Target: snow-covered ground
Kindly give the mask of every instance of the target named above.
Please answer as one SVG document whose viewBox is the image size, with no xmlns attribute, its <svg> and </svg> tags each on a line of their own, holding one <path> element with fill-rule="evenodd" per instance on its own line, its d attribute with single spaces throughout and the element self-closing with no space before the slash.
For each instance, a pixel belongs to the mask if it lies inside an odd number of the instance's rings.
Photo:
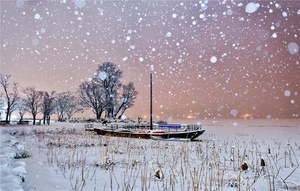
<svg viewBox="0 0 300 191">
<path fill-rule="evenodd" d="M 53 123 L 49 126 L 1 126 L 1 141 L 0 162 L 1 174 L 1 190 L 41 190 L 46 191 L 58 190 L 62 191 L 77 190 L 222 190 L 300 190 L 300 120 L 291 119 L 281 120 L 207 120 L 201 122 L 206 132 L 195 142 L 173 142 L 111 137 L 100 136 L 84 131 L 84 124 L 78 123 Z M 196 123 L 200 121 L 180 121 L 186 123 Z"/>
</svg>

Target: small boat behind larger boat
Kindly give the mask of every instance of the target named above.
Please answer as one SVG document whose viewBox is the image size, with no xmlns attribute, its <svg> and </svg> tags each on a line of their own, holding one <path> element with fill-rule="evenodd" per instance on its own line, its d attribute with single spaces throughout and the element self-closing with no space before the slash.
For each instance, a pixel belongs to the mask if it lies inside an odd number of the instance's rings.
<svg viewBox="0 0 300 191">
<path fill-rule="evenodd" d="M 99 135 L 109 136 L 122 137 L 138 138 L 149 139 L 155 137 L 156 140 L 161 139 L 175 139 L 173 138 L 180 139 L 187 139 L 194 140 L 198 137 L 205 132 L 205 130 L 200 128 L 202 127 L 200 126 L 197 128 L 192 130 L 180 128 L 172 129 L 170 127 L 162 129 L 146 130 L 142 129 L 122 128 L 111 128 L 107 127 L 99 128 L 94 128 L 94 131 Z"/>
</svg>

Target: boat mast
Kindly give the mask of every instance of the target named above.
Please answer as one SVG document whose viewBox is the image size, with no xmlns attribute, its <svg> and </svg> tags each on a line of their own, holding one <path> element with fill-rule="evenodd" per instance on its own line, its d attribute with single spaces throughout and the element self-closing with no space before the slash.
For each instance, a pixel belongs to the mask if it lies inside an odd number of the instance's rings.
<svg viewBox="0 0 300 191">
<path fill-rule="evenodd" d="M 153 126 L 152 117 L 153 116 L 152 111 L 152 72 L 150 75 L 150 130 L 153 130 Z"/>
</svg>

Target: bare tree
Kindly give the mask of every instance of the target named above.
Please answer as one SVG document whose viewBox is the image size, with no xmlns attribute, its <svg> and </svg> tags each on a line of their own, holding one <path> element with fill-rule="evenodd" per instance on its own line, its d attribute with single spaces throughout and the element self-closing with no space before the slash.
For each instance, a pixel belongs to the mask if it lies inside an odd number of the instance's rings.
<svg viewBox="0 0 300 191">
<path fill-rule="evenodd" d="M 2 96 L 3 98 L 3 95 L 0 91 L 0 120 L 2 117 L 2 112 L 3 104 L 4 102 Z"/>
<path fill-rule="evenodd" d="M 32 114 L 33 120 L 33 125 L 37 124 L 36 123 L 36 117 L 39 112 L 41 104 L 43 92 L 42 91 L 38 91 L 35 87 L 28 87 L 24 89 L 23 92 L 25 95 L 25 103 L 27 107 L 29 112 Z"/>
<path fill-rule="evenodd" d="M 3 100 L 3 94 L 4 93 L 0 92 L 0 108 L 4 107 L 3 106 L 4 101 Z"/>
<path fill-rule="evenodd" d="M 13 112 L 17 110 L 17 102 L 19 98 L 18 97 L 12 106 L 11 105 L 10 111 L 8 115 L 9 123 L 11 120 L 11 116 Z"/>
<path fill-rule="evenodd" d="M 121 112 L 118 118 L 120 119 L 121 117 L 128 108 L 131 108 L 134 104 L 134 100 L 135 100 L 138 93 L 135 89 L 135 87 L 133 82 L 129 82 L 127 85 L 123 85 L 123 91 L 119 98 L 121 101 L 118 105 L 120 106 L 118 107 L 117 107 L 114 118 L 116 118 L 119 112 Z"/>
<path fill-rule="evenodd" d="M 99 65 L 96 71 L 96 75 L 93 79 L 88 82 L 84 82 L 79 86 L 78 93 L 80 100 L 85 107 L 91 107 L 96 116 L 99 120 L 104 110 L 106 113 L 105 117 L 111 118 L 115 118 L 121 111 L 121 115 L 119 117 L 125 112 L 125 110 L 133 106 L 134 100 L 138 93 L 135 89 L 133 81 L 126 85 L 122 85 L 120 81 L 122 77 L 122 71 L 118 69 L 114 63 L 106 62 L 101 65 Z M 120 88 L 123 88 L 123 92 L 120 94 Z"/>
<path fill-rule="evenodd" d="M 70 119 L 71 119 L 71 117 L 75 114 L 79 112 L 83 112 L 83 108 L 81 104 L 80 103 L 79 99 L 74 95 L 71 95 L 69 101 L 68 107 L 66 109 L 67 118 Z"/>
<path fill-rule="evenodd" d="M 42 96 L 41 111 L 43 115 L 43 124 L 45 124 L 47 119 L 47 123 L 49 126 L 50 122 L 50 117 L 55 111 L 56 105 L 55 101 L 56 97 L 55 98 L 55 93 L 53 90 L 50 94 L 47 92 L 42 92 Z"/>
<path fill-rule="evenodd" d="M 83 108 L 78 100 L 78 98 L 72 92 L 68 91 L 67 92 L 63 92 L 58 94 L 57 96 L 56 103 L 56 110 L 58 118 L 58 121 L 64 121 L 66 117 L 69 119 L 76 113 L 83 111 Z"/>
<path fill-rule="evenodd" d="M 113 63 L 109 62 L 106 62 L 101 65 L 99 65 L 96 71 L 98 76 L 97 77 L 99 78 L 97 78 L 100 83 L 101 84 L 105 94 L 105 101 L 107 106 L 106 108 L 107 114 L 106 118 L 107 117 L 111 118 L 114 117 L 114 107 L 117 97 L 117 92 L 118 90 L 122 85 L 120 81 L 122 77 L 122 71 L 116 68 L 118 67 Z"/>
<path fill-rule="evenodd" d="M 23 98 L 19 98 L 17 102 L 16 111 L 17 109 L 20 118 L 19 122 L 21 123 L 23 120 L 23 118 L 28 109 L 26 103 L 25 99 Z"/>
<path fill-rule="evenodd" d="M 4 96 L 6 109 L 6 120 L 5 118 L 6 123 L 9 123 L 10 121 L 10 117 L 12 113 L 16 108 L 17 101 L 18 97 L 18 87 L 17 83 L 14 82 L 12 88 L 12 92 L 9 92 L 9 85 L 10 87 L 9 81 L 10 75 L 6 75 L 0 74 L 0 84 L 2 87 L 4 92 Z"/>
<path fill-rule="evenodd" d="M 91 108 L 94 114 L 95 113 L 96 114 L 96 118 L 99 119 L 100 119 L 102 114 L 104 111 L 106 107 L 106 103 L 105 98 L 106 98 L 104 89 L 103 88 L 102 84 L 98 82 L 96 78 L 95 78 L 88 82 L 83 82 L 83 83 L 79 85 L 78 92 L 77 90 L 78 97 L 82 105 L 83 106 L 87 108 Z"/>
<path fill-rule="evenodd" d="M 68 92 L 63 92 L 58 94 L 57 96 L 56 103 L 56 111 L 58 119 L 58 121 L 64 121 L 66 113 L 66 109 L 68 106 L 69 102 L 69 98 L 72 94 L 71 92 L 67 91 Z"/>
</svg>

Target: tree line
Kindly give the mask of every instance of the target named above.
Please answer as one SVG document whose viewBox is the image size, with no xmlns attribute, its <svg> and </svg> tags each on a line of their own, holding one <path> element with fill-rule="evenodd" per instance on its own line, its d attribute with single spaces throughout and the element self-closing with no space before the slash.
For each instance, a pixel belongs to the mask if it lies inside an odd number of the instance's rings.
<svg viewBox="0 0 300 191">
<path fill-rule="evenodd" d="M 10 84 L 11 75 L 0 74 L 0 84 L 1 88 L 0 97 L 0 108 L 4 108 L 5 119 L 5 123 L 10 123 L 12 113 L 17 112 L 21 123 L 26 112 L 32 114 L 33 124 L 35 126 L 37 115 L 40 114 L 43 116 L 43 124 L 50 124 L 50 116 L 56 113 L 58 121 L 64 121 L 65 119 L 69 119 L 76 113 L 85 111 L 83 110 L 91 109 L 97 119 L 101 119 L 101 117 L 117 119 L 115 118 L 121 118 L 126 110 L 134 106 L 134 101 L 138 93 L 135 89 L 134 83 L 122 84 L 120 80 L 123 76 L 123 72 L 112 62 L 105 62 L 97 67 L 95 75 L 87 81 L 81 83 L 75 92 L 71 92 L 69 91 L 58 93 L 54 91 L 49 92 L 39 90 L 33 86 L 31 86 L 24 88 L 20 88 L 18 84 L 14 82 Z M 24 94 L 20 95 L 20 90 Z"/>
</svg>

